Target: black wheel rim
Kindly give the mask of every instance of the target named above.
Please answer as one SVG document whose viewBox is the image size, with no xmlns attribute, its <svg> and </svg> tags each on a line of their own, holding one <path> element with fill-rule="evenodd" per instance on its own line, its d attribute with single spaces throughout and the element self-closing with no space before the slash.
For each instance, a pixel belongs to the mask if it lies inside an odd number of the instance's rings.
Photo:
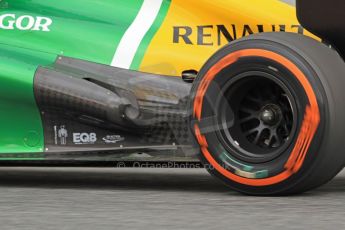
<svg viewBox="0 0 345 230">
<path fill-rule="evenodd" d="M 250 71 L 238 75 L 228 82 L 222 89 L 223 93 L 218 105 L 218 113 L 219 134 L 224 145 L 232 155 L 245 162 L 254 163 L 261 163 L 270 161 L 280 156 L 290 144 L 296 132 L 297 122 L 297 112 L 295 100 L 288 86 L 281 81 L 278 76 L 262 71 Z M 235 119 L 232 127 L 227 127 L 230 107 L 234 114 Z"/>
</svg>

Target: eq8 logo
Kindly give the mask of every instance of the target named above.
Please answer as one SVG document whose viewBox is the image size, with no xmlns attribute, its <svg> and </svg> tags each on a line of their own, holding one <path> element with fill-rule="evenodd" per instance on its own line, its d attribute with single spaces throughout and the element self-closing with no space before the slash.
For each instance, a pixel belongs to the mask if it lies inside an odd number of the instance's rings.
<svg viewBox="0 0 345 230">
<path fill-rule="evenodd" d="M 34 17 L 29 15 L 16 16 L 15 14 L 2 14 L 4 15 L 0 15 L 0 29 L 9 30 L 14 30 L 16 29 L 25 31 L 29 30 L 36 31 L 42 31 L 49 32 L 50 30 L 49 26 L 50 27 L 53 22 L 50 18 L 46 17 L 42 17 L 38 16 Z"/>
<path fill-rule="evenodd" d="M 76 144 L 94 144 L 97 140 L 97 138 L 96 133 L 73 133 L 73 142 Z"/>
</svg>

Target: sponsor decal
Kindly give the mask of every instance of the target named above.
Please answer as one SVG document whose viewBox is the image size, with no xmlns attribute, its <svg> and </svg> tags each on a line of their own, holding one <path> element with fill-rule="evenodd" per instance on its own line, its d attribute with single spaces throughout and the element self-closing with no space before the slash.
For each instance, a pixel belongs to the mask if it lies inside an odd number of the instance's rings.
<svg viewBox="0 0 345 230">
<path fill-rule="evenodd" d="M 97 137 L 96 133 L 73 133 L 73 143 L 76 144 L 95 144 L 96 140 L 97 142 Z"/>
<path fill-rule="evenodd" d="M 29 30 L 34 31 L 38 31 L 49 32 L 51 28 L 49 28 L 52 24 L 53 22 L 51 18 L 38 16 L 23 15 L 9 14 L 4 14 L 0 15 L 0 29 L 7 30 L 20 30 L 27 31 Z"/>
<path fill-rule="evenodd" d="M 110 144 L 116 144 L 118 142 L 124 141 L 125 139 L 125 138 L 119 135 L 108 135 L 104 137 L 101 139 L 105 142 L 103 143 Z"/>
<path fill-rule="evenodd" d="M 67 130 L 65 125 L 60 125 L 62 126 L 54 126 L 54 139 L 55 145 L 59 145 L 58 144 L 62 145 L 66 145 L 67 143 L 68 134 L 68 130 Z"/>
<path fill-rule="evenodd" d="M 248 35 L 256 33 L 281 31 L 282 32 L 288 31 L 303 34 L 305 29 L 300 25 L 270 25 L 270 26 L 259 24 L 254 26 L 247 24 L 240 26 L 232 24 L 228 26 L 224 25 L 201 25 L 192 27 L 190 26 L 173 26 L 173 43 L 179 44 L 184 43 L 182 44 L 205 46 L 212 46 L 216 45 L 220 46 L 237 39 Z"/>
</svg>

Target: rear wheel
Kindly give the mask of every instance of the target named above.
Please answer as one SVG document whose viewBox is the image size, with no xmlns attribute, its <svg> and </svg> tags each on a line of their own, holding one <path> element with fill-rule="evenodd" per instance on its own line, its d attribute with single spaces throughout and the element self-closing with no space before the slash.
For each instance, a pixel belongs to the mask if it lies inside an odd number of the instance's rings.
<svg viewBox="0 0 345 230">
<path fill-rule="evenodd" d="M 286 33 L 267 33 L 255 35 L 238 40 L 221 49 L 205 64 L 194 83 L 192 91 L 192 112 L 191 127 L 202 153 L 200 158 L 211 173 L 224 181 L 229 186 L 243 193 L 259 195 L 290 194 L 302 192 L 323 184 L 335 176 L 342 168 L 345 162 L 342 139 L 345 134 L 345 64 L 338 54 L 326 46 L 310 38 L 301 35 Z"/>
</svg>

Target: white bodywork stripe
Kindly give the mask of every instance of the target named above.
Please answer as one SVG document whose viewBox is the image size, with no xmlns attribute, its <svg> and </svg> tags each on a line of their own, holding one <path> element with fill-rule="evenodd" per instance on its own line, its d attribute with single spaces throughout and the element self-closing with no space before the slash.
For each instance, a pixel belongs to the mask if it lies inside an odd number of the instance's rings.
<svg viewBox="0 0 345 230">
<path fill-rule="evenodd" d="M 129 69 L 131 65 L 137 51 L 144 37 L 153 24 L 160 10 L 163 0 L 144 0 L 143 4 L 140 9 L 138 14 L 135 19 L 129 27 L 122 38 L 112 60 L 111 66 L 122 68 Z"/>
</svg>

